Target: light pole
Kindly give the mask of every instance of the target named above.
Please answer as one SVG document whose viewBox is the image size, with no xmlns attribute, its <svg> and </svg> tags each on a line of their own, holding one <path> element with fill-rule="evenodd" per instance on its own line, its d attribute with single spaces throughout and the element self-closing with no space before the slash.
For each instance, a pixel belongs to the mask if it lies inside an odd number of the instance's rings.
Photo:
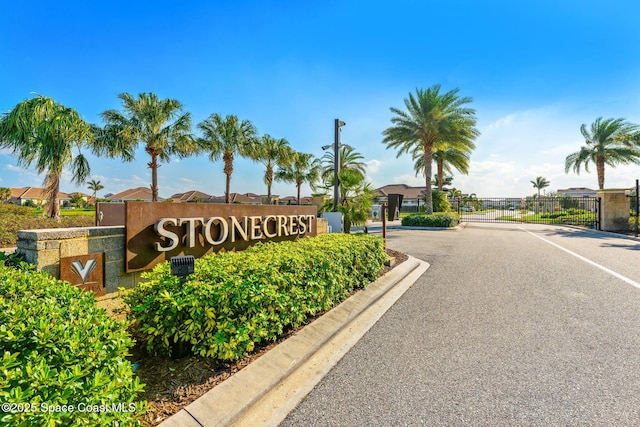
<svg viewBox="0 0 640 427">
<path fill-rule="evenodd" d="M 347 124 L 339 119 L 335 119 L 334 124 L 334 142 L 333 146 L 334 154 L 334 205 L 333 210 L 336 211 L 338 210 L 340 196 L 339 189 L 340 156 L 340 148 L 342 145 L 340 141 L 341 128 Z M 331 148 L 331 145 L 327 145 L 322 147 L 323 151 L 324 150 Z"/>
</svg>

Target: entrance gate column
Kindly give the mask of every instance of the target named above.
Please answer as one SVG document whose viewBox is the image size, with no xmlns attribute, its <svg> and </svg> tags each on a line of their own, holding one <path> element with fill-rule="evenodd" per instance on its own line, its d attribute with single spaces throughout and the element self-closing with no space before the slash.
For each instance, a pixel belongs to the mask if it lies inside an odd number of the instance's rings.
<svg viewBox="0 0 640 427">
<path fill-rule="evenodd" d="M 629 199 L 624 193 L 629 189 L 606 189 L 602 190 L 597 190 L 597 195 L 601 200 L 601 230 L 608 231 L 619 231 L 628 230 L 628 223 L 630 216 L 630 203 Z"/>
</svg>

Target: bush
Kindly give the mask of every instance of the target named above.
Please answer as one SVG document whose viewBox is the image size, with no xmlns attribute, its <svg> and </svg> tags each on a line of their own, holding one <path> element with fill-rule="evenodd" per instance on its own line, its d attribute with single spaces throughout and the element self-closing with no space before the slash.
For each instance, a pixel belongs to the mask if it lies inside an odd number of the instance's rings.
<svg viewBox="0 0 640 427">
<path fill-rule="evenodd" d="M 451 211 L 451 206 L 448 200 L 447 195 L 443 191 L 437 190 L 433 190 L 432 195 L 432 202 L 433 212 L 447 212 Z"/>
<path fill-rule="evenodd" d="M 214 254 L 196 260 L 195 271 L 182 285 L 177 277 L 171 276 L 169 263 L 160 264 L 144 276 L 148 281 L 138 285 L 124 296 L 143 342 L 150 353 L 176 356 L 179 346 L 187 346 L 198 355 L 223 360 L 237 360 L 252 351 L 257 343 L 276 340 L 285 330 L 300 326 L 311 316 L 331 308 L 344 299 L 354 288 L 363 287 L 377 279 L 386 259 L 383 240 L 378 237 L 366 235 L 329 234 L 292 242 L 258 244 L 245 251 Z"/>
<path fill-rule="evenodd" d="M 144 388 L 134 376 L 131 363 L 125 359 L 133 342 L 126 330 L 126 325 L 109 318 L 105 312 L 97 307 L 93 296 L 41 272 L 19 270 L 7 267 L 0 262 L 0 370 L 0 401 L 10 403 L 8 412 L 5 407 L 0 415 L 0 425 L 25 426 L 63 425 L 74 426 L 118 425 L 123 426 L 138 425 L 135 412 L 141 413 L 145 405 L 135 402 L 136 394 Z M 62 412 L 62 405 L 73 407 L 73 412 Z M 49 405 L 61 405 L 58 409 Z"/>
<path fill-rule="evenodd" d="M 412 214 L 402 219 L 402 226 L 442 227 L 452 227 L 459 224 L 459 216 L 457 213 L 449 212 L 442 212 L 429 215 L 423 214 Z"/>
</svg>

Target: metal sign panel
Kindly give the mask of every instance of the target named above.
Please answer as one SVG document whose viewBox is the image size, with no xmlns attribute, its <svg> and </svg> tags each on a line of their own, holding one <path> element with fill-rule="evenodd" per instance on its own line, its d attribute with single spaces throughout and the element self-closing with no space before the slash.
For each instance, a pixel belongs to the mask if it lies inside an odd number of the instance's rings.
<svg viewBox="0 0 640 427">
<path fill-rule="evenodd" d="M 67 281 L 72 285 L 85 290 L 89 290 L 94 292 L 94 296 L 101 296 L 106 294 L 106 287 L 104 281 L 104 257 L 103 253 L 91 253 L 91 254 L 66 257 L 60 259 L 60 279 Z"/>
<path fill-rule="evenodd" d="M 126 202 L 126 272 L 148 270 L 158 263 L 168 260 L 173 256 L 192 255 L 197 258 L 213 252 L 236 250 L 243 250 L 258 242 L 272 241 L 295 240 L 303 236 L 316 236 L 316 226 L 317 206 L 237 205 L 231 204 L 138 202 Z"/>
</svg>

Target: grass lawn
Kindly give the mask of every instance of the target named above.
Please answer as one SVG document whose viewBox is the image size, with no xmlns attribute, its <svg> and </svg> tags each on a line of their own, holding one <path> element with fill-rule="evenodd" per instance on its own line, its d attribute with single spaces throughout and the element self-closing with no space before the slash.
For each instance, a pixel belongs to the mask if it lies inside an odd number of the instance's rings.
<svg viewBox="0 0 640 427">
<path fill-rule="evenodd" d="M 504 220 L 526 222 L 544 223 L 551 224 L 560 224 L 575 225 L 593 227 L 597 219 L 596 213 L 585 213 L 587 214 L 564 215 L 553 218 L 545 217 L 544 214 L 531 214 L 520 217 L 512 216 L 501 216 L 496 219 L 500 220 Z"/>
<path fill-rule="evenodd" d="M 95 211 L 92 209 L 87 210 L 83 209 L 67 209 L 61 210 L 61 216 L 60 220 L 50 219 L 42 215 L 42 209 L 37 209 L 6 204 L 0 204 L 0 248 L 15 247 L 17 239 L 17 230 L 23 230 L 53 228 L 80 227 L 94 226 L 95 222 Z"/>
<path fill-rule="evenodd" d="M 79 209 L 81 208 L 72 209 L 64 208 L 60 210 L 60 215 L 63 217 L 67 217 L 88 216 L 95 217 L 95 208 L 85 208 Z M 43 208 L 32 208 L 35 215 L 43 215 Z"/>
</svg>

